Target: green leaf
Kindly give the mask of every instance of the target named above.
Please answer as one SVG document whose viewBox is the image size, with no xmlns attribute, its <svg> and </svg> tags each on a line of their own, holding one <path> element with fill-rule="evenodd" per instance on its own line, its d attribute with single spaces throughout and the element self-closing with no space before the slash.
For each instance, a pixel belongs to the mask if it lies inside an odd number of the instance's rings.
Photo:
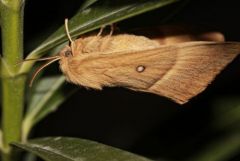
<svg viewBox="0 0 240 161">
<path fill-rule="evenodd" d="M 32 140 L 25 144 L 21 143 L 14 143 L 13 145 L 27 151 L 35 154 L 43 159 L 47 161 L 114 161 L 152 161 L 148 159 L 122 150 L 99 143 L 92 141 L 81 139 L 76 138 L 58 137 L 55 138 L 49 137 L 48 138 L 44 138 Z"/>
<path fill-rule="evenodd" d="M 72 37 L 76 37 L 82 34 L 93 30 L 101 27 L 102 26 L 114 23 L 140 14 L 151 10 L 165 6 L 179 0 L 137 0 L 139 1 L 133 0 L 114 0 L 116 1 L 108 0 L 103 1 L 98 1 L 94 3 L 91 7 L 84 10 L 80 10 L 74 17 L 70 19 L 69 24 L 70 33 Z M 67 40 L 67 35 L 66 37 L 64 25 L 63 24 L 60 28 L 38 47 L 29 54 L 27 58 L 36 58 L 40 57 L 46 53 L 50 49 L 62 43 Z M 25 62 L 21 68 L 20 73 L 24 73 L 29 71 L 34 63 L 32 62 Z"/>
<path fill-rule="evenodd" d="M 114 1 L 107 0 L 103 1 L 100 1 L 90 8 L 86 10 L 80 12 L 75 15 L 69 22 L 70 34 L 74 37 L 87 32 L 98 28 L 104 25 L 112 24 L 113 23 L 145 12 L 151 10 L 158 8 L 177 1 L 178 0 L 138 0 L 140 1 L 132 0 L 122 0 Z M 64 25 L 52 35 L 41 45 L 30 54 L 37 54 L 35 55 L 41 54 L 45 51 L 67 40 Z"/>
<path fill-rule="evenodd" d="M 26 114 L 26 115 L 23 121 L 22 129 L 23 135 L 22 133 L 23 140 L 26 140 L 29 133 L 31 129 L 34 125 L 45 117 L 50 113 L 54 111 L 56 111 L 60 104 L 64 102 L 67 98 L 72 95 L 77 88 L 73 89 L 69 88 L 64 88 L 65 77 L 63 76 L 51 76 L 53 77 L 48 77 L 44 78 L 37 83 L 35 88 L 31 95 L 32 95 L 31 99 L 30 99 Z"/>
</svg>

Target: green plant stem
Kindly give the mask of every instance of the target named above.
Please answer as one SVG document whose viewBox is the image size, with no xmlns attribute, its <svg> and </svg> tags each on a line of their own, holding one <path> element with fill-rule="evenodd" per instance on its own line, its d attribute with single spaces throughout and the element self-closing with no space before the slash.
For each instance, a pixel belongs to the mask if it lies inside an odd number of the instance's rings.
<svg viewBox="0 0 240 161">
<path fill-rule="evenodd" d="M 24 75 L 18 75 L 19 66 L 15 65 L 23 58 L 23 6 L 24 1 L 20 0 L 0 0 L 0 11 L 2 39 L 2 46 L 4 65 L 1 66 L 2 74 L 3 75 L 1 84 L 2 86 L 2 116 L 3 146 L 3 150 L 2 161 L 13 161 L 17 160 L 14 153 L 12 152 L 9 143 L 16 141 L 20 141 L 21 137 L 21 126 L 23 113 L 24 99 L 25 77 Z"/>
</svg>

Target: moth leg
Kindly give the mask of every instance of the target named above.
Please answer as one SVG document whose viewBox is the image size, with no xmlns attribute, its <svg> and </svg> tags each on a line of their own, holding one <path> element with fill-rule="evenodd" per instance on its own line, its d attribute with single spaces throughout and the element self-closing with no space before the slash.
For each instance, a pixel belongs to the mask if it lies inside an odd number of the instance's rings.
<svg viewBox="0 0 240 161">
<path fill-rule="evenodd" d="M 113 34 L 115 28 L 114 24 L 111 24 L 110 27 L 110 31 L 109 36 L 111 37 Z"/>
<path fill-rule="evenodd" d="M 115 26 L 116 25 L 112 24 L 110 26 L 110 32 L 108 36 L 112 36 L 115 28 Z M 99 31 L 97 35 L 97 37 L 101 36 L 103 32 L 103 30 L 104 30 L 106 26 L 102 26 Z"/>
<path fill-rule="evenodd" d="M 100 49 L 96 49 L 96 45 L 99 41 L 101 38 L 101 36 L 105 27 L 106 26 L 102 26 L 99 31 L 97 35 L 92 37 L 92 39 L 88 42 L 87 43 L 83 49 L 83 52 L 88 53 L 98 50 Z"/>
<path fill-rule="evenodd" d="M 105 27 L 106 26 L 102 26 L 99 31 L 97 35 L 97 37 L 100 37 L 102 34 Z"/>
<path fill-rule="evenodd" d="M 111 24 L 110 27 L 110 31 L 109 36 L 108 34 L 102 43 L 100 47 L 100 51 L 105 51 L 103 50 L 107 49 L 108 45 L 109 47 L 109 42 L 111 39 L 112 34 L 113 36 L 114 28 L 114 24 Z"/>
<path fill-rule="evenodd" d="M 87 45 L 90 45 L 95 42 L 99 40 L 100 39 L 102 34 L 105 27 L 106 26 L 102 26 L 99 31 L 97 35 L 90 41 L 89 41 Z"/>
</svg>

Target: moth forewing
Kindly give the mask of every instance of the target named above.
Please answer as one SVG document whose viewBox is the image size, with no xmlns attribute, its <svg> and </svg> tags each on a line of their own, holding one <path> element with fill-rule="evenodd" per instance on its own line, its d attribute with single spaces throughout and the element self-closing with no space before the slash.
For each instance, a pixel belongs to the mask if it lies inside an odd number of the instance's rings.
<svg viewBox="0 0 240 161">
<path fill-rule="evenodd" d="M 148 87 L 151 83 L 161 78 L 161 77 L 173 64 L 175 60 L 175 54 L 168 55 L 160 54 L 167 50 L 171 50 L 171 47 L 167 49 L 165 48 L 159 48 L 147 50 L 139 51 L 124 52 L 102 53 L 95 53 L 87 55 L 83 55 L 76 57 L 72 58 L 68 65 L 68 71 L 65 71 L 66 75 L 70 81 L 74 81 L 74 83 L 93 88 L 101 89 L 104 86 L 117 86 L 132 87 L 138 89 L 144 89 Z M 143 72 L 138 72 L 136 68 L 140 65 L 145 68 Z M 158 54 L 162 55 L 161 57 L 161 61 L 156 61 L 157 56 Z M 79 77 L 79 79 L 75 79 L 74 78 Z"/>
</svg>

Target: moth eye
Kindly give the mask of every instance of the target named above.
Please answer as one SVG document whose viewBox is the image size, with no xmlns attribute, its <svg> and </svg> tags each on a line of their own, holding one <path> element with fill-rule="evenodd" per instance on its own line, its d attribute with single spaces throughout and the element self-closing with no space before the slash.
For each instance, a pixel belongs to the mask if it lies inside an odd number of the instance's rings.
<svg viewBox="0 0 240 161">
<path fill-rule="evenodd" d="M 144 71 L 145 70 L 145 66 L 141 65 L 140 65 L 136 67 L 136 71 L 140 73 Z"/>
<path fill-rule="evenodd" d="M 72 51 L 68 50 L 67 51 L 66 50 L 64 54 L 65 56 L 66 57 L 72 56 Z"/>
</svg>

